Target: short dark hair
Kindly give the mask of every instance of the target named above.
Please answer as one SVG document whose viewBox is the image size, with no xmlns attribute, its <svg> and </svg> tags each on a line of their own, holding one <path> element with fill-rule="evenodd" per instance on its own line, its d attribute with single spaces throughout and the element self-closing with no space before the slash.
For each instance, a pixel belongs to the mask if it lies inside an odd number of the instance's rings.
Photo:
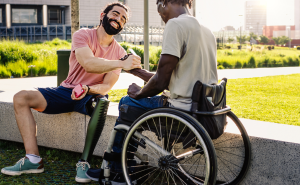
<svg viewBox="0 0 300 185">
<path fill-rule="evenodd" d="M 106 14 L 107 14 L 112 10 L 114 6 L 118 6 L 124 8 L 122 9 L 126 9 L 125 10 L 129 15 L 129 7 L 123 4 L 124 3 L 117 2 L 113 2 L 115 3 L 111 3 L 106 6 L 102 12 Z M 100 26 L 102 23 L 102 19 L 100 22 Z"/>
<path fill-rule="evenodd" d="M 182 5 L 183 6 L 188 5 L 190 9 L 191 7 L 192 9 L 192 4 L 193 0 L 157 0 L 157 3 L 161 1 L 164 1 L 164 5 L 165 4 L 169 2 L 173 4 L 173 3 Z"/>
</svg>

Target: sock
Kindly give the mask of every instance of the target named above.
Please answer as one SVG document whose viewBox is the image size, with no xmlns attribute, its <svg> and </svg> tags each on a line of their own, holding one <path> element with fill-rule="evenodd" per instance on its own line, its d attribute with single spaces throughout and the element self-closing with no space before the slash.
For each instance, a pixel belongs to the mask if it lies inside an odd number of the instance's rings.
<svg viewBox="0 0 300 185">
<path fill-rule="evenodd" d="M 88 162 L 86 160 L 80 159 L 78 162 L 78 163 L 83 162 Z"/>
<path fill-rule="evenodd" d="M 39 163 L 41 160 L 40 156 L 39 156 L 32 154 L 26 154 L 26 156 L 29 160 L 31 163 Z"/>
</svg>

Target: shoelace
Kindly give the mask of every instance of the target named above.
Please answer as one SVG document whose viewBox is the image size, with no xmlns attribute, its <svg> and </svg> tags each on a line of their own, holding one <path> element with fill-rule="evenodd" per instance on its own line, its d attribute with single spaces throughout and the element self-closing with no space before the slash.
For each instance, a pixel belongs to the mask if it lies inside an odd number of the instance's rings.
<svg viewBox="0 0 300 185">
<path fill-rule="evenodd" d="M 21 159 L 15 164 L 21 163 L 20 164 L 20 171 L 23 164 L 24 166 L 25 161 L 25 157 Z"/>
<path fill-rule="evenodd" d="M 80 166 L 82 170 L 85 171 L 85 165 L 87 165 L 90 169 L 90 166 L 88 162 L 80 162 L 76 164 L 76 171 Z"/>
</svg>

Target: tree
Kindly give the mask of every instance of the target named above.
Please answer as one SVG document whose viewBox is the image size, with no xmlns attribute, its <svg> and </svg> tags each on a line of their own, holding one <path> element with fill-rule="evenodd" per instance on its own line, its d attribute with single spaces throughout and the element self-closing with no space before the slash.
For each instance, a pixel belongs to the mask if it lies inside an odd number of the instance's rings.
<svg viewBox="0 0 300 185">
<path fill-rule="evenodd" d="M 230 37 L 228 37 L 227 42 L 230 43 L 234 41 L 234 39 Z"/>
<path fill-rule="evenodd" d="M 76 31 L 80 29 L 79 16 L 79 0 L 71 0 L 71 31 L 72 37 L 73 35 Z"/>
<path fill-rule="evenodd" d="M 280 44 L 282 44 L 283 45 L 288 43 L 291 39 L 290 38 L 286 36 L 282 36 L 281 38 L 280 36 Z"/>
<path fill-rule="evenodd" d="M 242 35 L 244 36 L 241 36 L 241 42 L 242 44 L 245 43 L 246 39 L 247 41 L 246 35 Z M 236 36 L 238 44 L 239 42 L 240 44 L 240 37 L 238 36 Z"/>
<path fill-rule="evenodd" d="M 280 43 L 280 37 L 272 37 L 273 42 L 274 41 L 276 45 L 279 45 Z"/>
<path fill-rule="evenodd" d="M 268 44 L 270 40 L 269 39 L 268 37 L 261 35 L 260 38 L 260 42 L 264 44 Z"/>
<path fill-rule="evenodd" d="M 250 43 L 251 38 L 255 40 L 257 40 L 258 36 L 252 32 L 251 32 L 247 38 L 247 42 L 248 40 Z"/>
</svg>

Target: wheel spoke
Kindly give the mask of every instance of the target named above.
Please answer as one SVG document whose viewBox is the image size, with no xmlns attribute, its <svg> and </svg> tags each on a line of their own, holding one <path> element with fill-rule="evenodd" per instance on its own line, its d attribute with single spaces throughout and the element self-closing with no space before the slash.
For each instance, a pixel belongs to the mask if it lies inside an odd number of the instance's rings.
<svg viewBox="0 0 300 185">
<path fill-rule="evenodd" d="M 158 132 L 154 119 L 152 118 L 154 124 L 157 132 L 157 136 L 158 134 Z M 146 121 L 147 124 L 150 131 L 151 131 L 151 130 L 149 126 L 148 121 Z M 161 157 L 163 155 L 158 155 Z M 154 153 L 155 153 L 155 152 L 154 151 Z M 159 154 L 160 154 L 160 153 L 159 152 Z"/>
<path fill-rule="evenodd" d="M 167 172 L 169 173 L 169 177 L 170 175 L 172 179 L 175 184 L 177 184 L 173 177 L 170 173 L 168 169 Z"/>
<path fill-rule="evenodd" d="M 217 145 L 225 142 L 228 141 L 239 138 L 241 136 L 238 136 L 233 138 L 225 140 L 224 140 L 221 142 L 215 144 L 213 145 Z"/>
<path fill-rule="evenodd" d="M 230 154 L 231 154 L 238 157 L 242 158 L 246 158 L 243 156 L 242 156 L 228 152 L 223 150 L 218 149 L 216 150 L 224 152 Z"/>
<path fill-rule="evenodd" d="M 138 171 L 134 173 L 128 175 L 133 175 L 144 171 L 148 170 L 152 168 L 158 168 L 156 167 L 151 166 L 153 167 L 145 169 L 144 170 Z"/>
<path fill-rule="evenodd" d="M 221 157 L 217 157 L 220 159 L 224 159 L 223 160 L 234 165 L 235 166 L 240 168 L 241 170 L 242 167 L 237 165 L 237 164 L 234 163 L 225 159 Z"/>
<path fill-rule="evenodd" d="M 227 169 L 236 177 L 238 176 L 227 166 L 221 158 L 219 158 L 220 160 L 224 165 L 224 167 L 225 165 Z M 218 171 L 220 171 L 219 169 Z"/>
<path fill-rule="evenodd" d="M 187 125 L 185 125 L 178 138 L 174 144 L 172 146 L 171 151 L 173 148 L 177 143 L 177 142 L 179 139 L 184 130 L 185 130 L 186 126 Z"/>
<path fill-rule="evenodd" d="M 164 149 L 163 138 L 161 129 L 161 125 L 160 116 L 159 118 L 160 131 L 161 137 L 161 143 L 162 149 L 160 150 L 165 150 Z M 161 151 L 162 155 L 164 153 Z"/>
<path fill-rule="evenodd" d="M 158 156 L 155 151 L 153 150 L 153 148 L 149 145 L 149 148 L 151 149 L 154 154 L 155 154 L 158 158 L 162 156 Z M 142 127 L 143 129 L 146 132 L 146 130 Z M 148 125 L 149 129 L 150 129 L 149 125 Z M 147 123 L 148 124 L 148 123 Z"/>
<path fill-rule="evenodd" d="M 149 173 L 139 178 L 139 179 L 137 179 L 137 182 L 138 180 L 148 175 L 151 174 L 142 184 L 144 184 L 145 182 L 147 182 L 148 179 L 149 179 L 152 175 L 155 174 L 155 173 L 159 168 L 156 169 L 157 169 L 151 172 L 150 172 Z M 152 174 L 151 174 L 152 173 Z"/>
<path fill-rule="evenodd" d="M 155 182 L 156 182 L 157 177 L 158 178 L 162 171 L 160 171 L 160 172 L 154 180 L 150 185 L 151 185 Z"/>
<path fill-rule="evenodd" d="M 145 150 L 145 154 L 146 153 L 151 157 L 154 159 L 158 160 L 158 159 L 154 157 L 147 152 Z M 130 145 L 137 149 L 138 151 L 138 148 L 129 143 L 129 145 Z"/>
<path fill-rule="evenodd" d="M 170 130 L 169 135 L 167 146 L 168 147 L 167 150 L 168 152 L 169 147 L 169 143 L 172 130 L 174 118 L 173 120 L 172 118 L 172 122 Z"/>
<path fill-rule="evenodd" d="M 182 183 L 187 184 L 180 178 L 170 169 L 169 171 L 171 171 L 171 175 L 173 173 L 174 174 L 173 177 L 175 179 L 174 175 L 177 176 L 177 179 L 178 177 L 181 182 L 182 184 L 184 184 Z"/>
</svg>

